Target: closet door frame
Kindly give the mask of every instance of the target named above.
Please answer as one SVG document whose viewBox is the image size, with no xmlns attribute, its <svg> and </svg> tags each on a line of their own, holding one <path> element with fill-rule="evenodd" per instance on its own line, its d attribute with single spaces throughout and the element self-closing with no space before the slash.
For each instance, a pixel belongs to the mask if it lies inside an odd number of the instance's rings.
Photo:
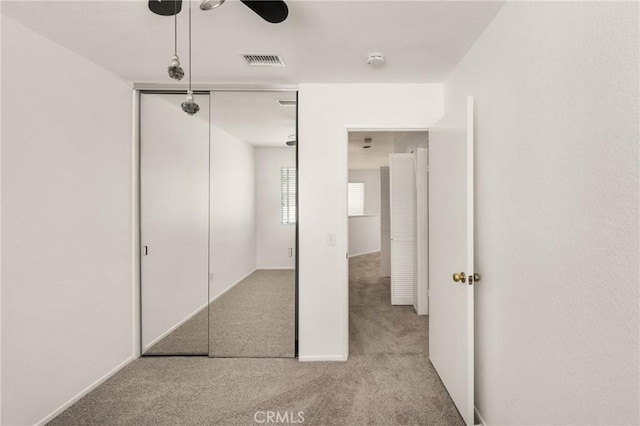
<svg viewBox="0 0 640 426">
<path fill-rule="evenodd" d="M 185 90 L 178 87 L 154 84 L 135 83 L 132 93 L 132 186 L 131 190 L 132 212 L 132 252 L 133 256 L 132 269 L 132 279 L 133 283 L 132 296 L 133 305 L 132 326 L 132 350 L 134 359 L 141 357 L 143 345 L 142 338 L 142 301 L 141 297 L 142 283 L 142 276 L 141 263 L 143 254 L 141 240 L 141 210 L 140 206 L 141 186 L 141 130 L 140 126 L 141 110 L 141 94 L 186 94 Z M 300 141 L 299 134 L 299 94 L 297 85 L 249 86 L 200 85 L 194 85 L 194 94 L 207 94 L 211 97 L 217 92 L 225 91 L 282 92 L 296 92 L 296 170 L 298 176 L 299 172 L 298 154 Z M 295 357 L 298 358 L 299 350 L 299 238 L 299 186 L 296 191 L 295 264 Z M 296 183 L 298 187 L 299 178 Z"/>
</svg>

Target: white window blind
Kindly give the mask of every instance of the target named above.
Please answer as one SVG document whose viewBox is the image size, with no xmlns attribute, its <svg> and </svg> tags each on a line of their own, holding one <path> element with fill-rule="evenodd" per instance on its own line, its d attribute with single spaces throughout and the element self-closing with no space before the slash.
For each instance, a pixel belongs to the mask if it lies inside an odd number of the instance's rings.
<svg viewBox="0 0 640 426">
<path fill-rule="evenodd" d="M 364 182 L 348 182 L 348 216 L 364 215 Z"/>
<path fill-rule="evenodd" d="M 290 167 L 281 167 L 281 224 L 296 224 L 296 168 Z"/>
</svg>

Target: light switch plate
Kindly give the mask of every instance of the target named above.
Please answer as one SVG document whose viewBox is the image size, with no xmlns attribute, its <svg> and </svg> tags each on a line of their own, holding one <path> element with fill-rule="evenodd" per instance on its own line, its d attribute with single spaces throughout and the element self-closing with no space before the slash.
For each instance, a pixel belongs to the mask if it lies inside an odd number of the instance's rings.
<svg viewBox="0 0 640 426">
<path fill-rule="evenodd" d="M 330 246 L 335 246 L 336 242 L 336 235 L 331 233 L 327 235 L 327 245 Z"/>
</svg>

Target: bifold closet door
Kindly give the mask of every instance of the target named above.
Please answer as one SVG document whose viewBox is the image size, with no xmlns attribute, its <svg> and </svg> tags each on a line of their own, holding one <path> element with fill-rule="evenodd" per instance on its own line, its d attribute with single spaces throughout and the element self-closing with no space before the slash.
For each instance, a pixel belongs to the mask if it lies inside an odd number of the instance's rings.
<svg viewBox="0 0 640 426">
<path fill-rule="evenodd" d="M 389 158 L 390 170 L 390 205 L 391 239 L 391 304 L 396 305 L 413 305 L 416 285 L 416 188 L 414 158 L 414 154 L 392 153 Z"/>
<path fill-rule="evenodd" d="M 168 94 L 142 93 L 140 103 L 140 151 L 141 289 L 141 324 L 142 350 L 144 355 L 208 355 L 208 285 L 209 269 L 209 94 L 196 95 L 195 99 L 202 110 L 191 117 L 180 109 L 185 94 Z"/>
</svg>

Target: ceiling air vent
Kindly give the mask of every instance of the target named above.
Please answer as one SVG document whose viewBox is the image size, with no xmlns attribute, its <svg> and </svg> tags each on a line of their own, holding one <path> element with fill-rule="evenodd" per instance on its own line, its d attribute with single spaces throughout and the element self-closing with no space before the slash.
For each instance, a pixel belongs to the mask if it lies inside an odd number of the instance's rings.
<svg viewBox="0 0 640 426">
<path fill-rule="evenodd" d="M 241 54 L 249 66 L 264 66 L 281 67 L 285 67 L 286 65 L 284 61 L 280 55 L 251 54 Z"/>
<path fill-rule="evenodd" d="M 276 102 L 281 106 L 296 106 L 296 100 L 294 99 L 280 99 Z"/>
</svg>

